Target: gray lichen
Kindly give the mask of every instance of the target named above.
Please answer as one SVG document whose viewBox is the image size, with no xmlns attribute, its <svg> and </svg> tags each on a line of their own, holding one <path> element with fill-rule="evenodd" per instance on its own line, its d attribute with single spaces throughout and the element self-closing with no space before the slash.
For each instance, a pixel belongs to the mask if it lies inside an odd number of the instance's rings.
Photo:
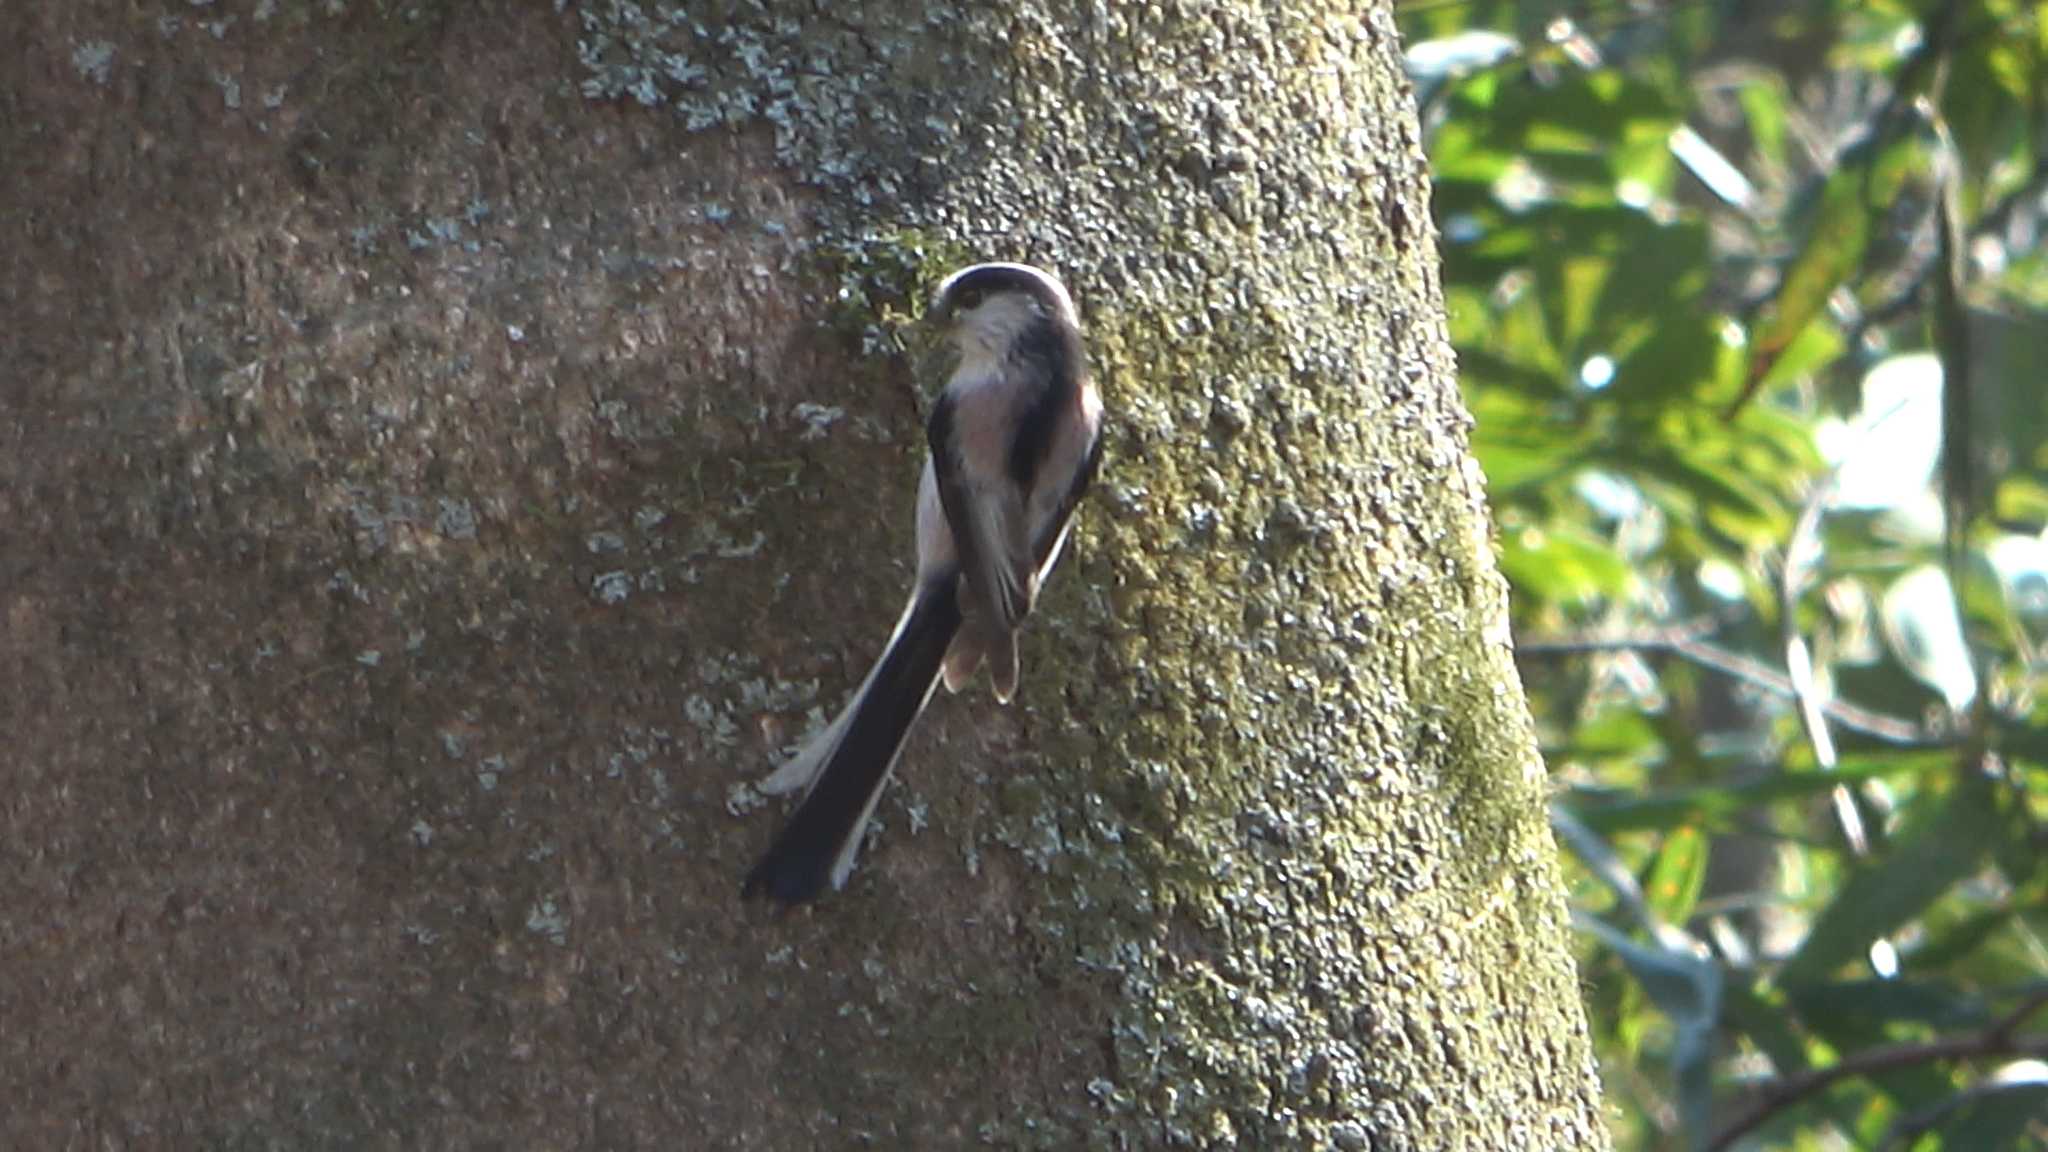
<svg viewBox="0 0 2048 1152">
<path fill-rule="evenodd" d="M 554 897 L 547 897 L 537 902 L 530 908 L 526 921 L 528 931 L 546 938 L 558 946 L 566 944 L 568 932 L 571 922 L 569 916 L 559 908 Z"/>
<path fill-rule="evenodd" d="M 111 42 L 104 40 L 91 40 L 79 44 L 74 48 L 71 59 L 73 67 L 79 76 L 102 86 L 108 83 L 115 54 L 115 47 Z"/>
</svg>

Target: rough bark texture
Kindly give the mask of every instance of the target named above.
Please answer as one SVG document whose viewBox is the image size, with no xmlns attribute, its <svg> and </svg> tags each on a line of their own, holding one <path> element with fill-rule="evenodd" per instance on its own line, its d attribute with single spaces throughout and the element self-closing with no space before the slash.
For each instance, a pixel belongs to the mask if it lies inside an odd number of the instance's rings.
<svg viewBox="0 0 2048 1152">
<path fill-rule="evenodd" d="M 840 4 L 782 19 L 752 7 L 260 0 L 13 3 L 0 56 L 0 721 L 0 1143 L 10 1147 L 1148 1147 L 1580 1149 L 1605 1145 L 1534 755 L 1442 322 L 1421 157 L 1384 7 Z M 783 919 L 738 905 L 738 879 L 780 816 L 744 786 L 861 676 L 902 595 L 921 402 L 897 336 L 930 279 L 966 257 L 1026 258 L 1060 268 L 1080 297 L 1115 425 L 1107 478 L 1027 645 L 1021 705 L 942 699 L 914 739 L 862 871 L 840 899 Z"/>
</svg>

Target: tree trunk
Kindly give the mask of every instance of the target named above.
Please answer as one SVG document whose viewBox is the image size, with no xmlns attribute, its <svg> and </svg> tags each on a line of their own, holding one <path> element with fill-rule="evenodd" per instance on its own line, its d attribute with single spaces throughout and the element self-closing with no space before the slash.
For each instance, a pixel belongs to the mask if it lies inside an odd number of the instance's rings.
<svg viewBox="0 0 2048 1152">
<path fill-rule="evenodd" d="M 10 5 L 0 102 L 0 534 L 0 955 L 0 1143 L 13 1147 L 1251 1147 L 1582 1149 L 1606 1145 L 1543 797 L 1445 332 L 1422 160 L 1388 10 L 1315 6 L 826 5 L 778 20 L 739 3 L 673 20 L 661 4 L 162 2 Z M 739 880 L 782 814 L 746 787 L 862 677 L 904 594 L 922 411 L 903 321 L 939 273 L 974 258 L 1026 259 L 1058 269 L 1078 296 L 1113 423 L 1106 472 L 1026 640 L 1021 700 L 1002 710 L 978 686 L 924 717 L 849 890 L 787 917 L 739 903 Z"/>
</svg>

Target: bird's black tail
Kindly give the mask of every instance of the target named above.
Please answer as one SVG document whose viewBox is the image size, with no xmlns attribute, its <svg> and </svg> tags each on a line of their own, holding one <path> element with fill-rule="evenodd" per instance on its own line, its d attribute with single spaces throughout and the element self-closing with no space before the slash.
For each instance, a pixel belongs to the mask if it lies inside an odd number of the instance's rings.
<svg viewBox="0 0 2048 1152">
<path fill-rule="evenodd" d="M 799 759 L 817 758 L 821 761 L 809 790 L 775 841 L 750 872 L 742 889 L 745 897 L 762 896 L 786 905 L 814 899 L 827 888 L 843 885 L 880 792 L 912 724 L 925 706 L 937 683 L 946 651 L 961 623 L 956 577 L 950 573 L 921 585 L 883 655 L 843 714 L 818 739 L 824 745 L 806 751 Z"/>
</svg>

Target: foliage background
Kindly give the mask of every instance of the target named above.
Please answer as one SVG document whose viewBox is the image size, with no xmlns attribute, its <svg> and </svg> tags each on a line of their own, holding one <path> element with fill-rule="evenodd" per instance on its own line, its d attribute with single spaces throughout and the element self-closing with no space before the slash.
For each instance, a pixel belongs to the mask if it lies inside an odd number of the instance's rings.
<svg viewBox="0 0 2048 1152">
<path fill-rule="evenodd" d="M 2040 242 L 2048 177 L 2048 4 L 2018 0 L 1544 4 L 1418 0 L 1398 6 L 1433 169 L 1450 316 L 1514 598 L 1518 648 L 1556 789 L 1553 818 L 1573 857 L 1582 960 L 1618 1142 L 1636 1148 L 1969 1149 L 2040 1147 L 2048 1136 L 2048 925 L 2048 705 L 2041 692 L 2048 627 L 2048 262 Z"/>
</svg>

